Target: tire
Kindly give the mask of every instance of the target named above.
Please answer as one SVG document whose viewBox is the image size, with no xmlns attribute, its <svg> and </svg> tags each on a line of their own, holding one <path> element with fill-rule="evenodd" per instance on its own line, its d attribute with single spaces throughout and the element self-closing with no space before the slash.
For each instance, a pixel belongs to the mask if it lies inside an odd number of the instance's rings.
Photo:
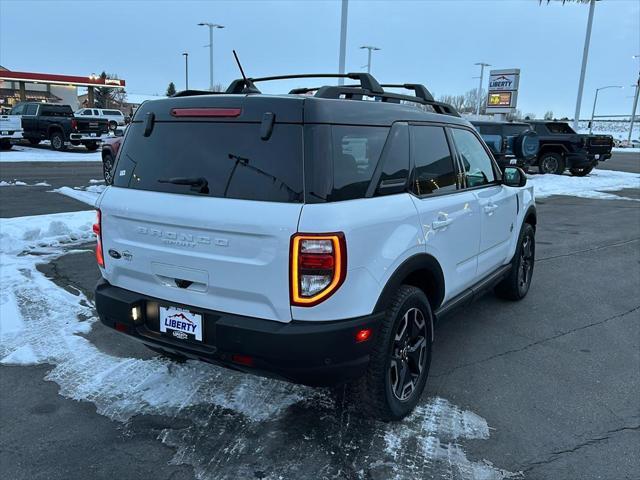
<svg viewBox="0 0 640 480">
<path fill-rule="evenodd" d="M 99 145 L 98 146 L 97 142 L 87 142 L 83 145 L 90 151 L 95 151 L 97 150 Z"/>
<path fill-rule="evenodd" d="M 103 174 L 105 181 L 107 185 L 111 185 L 113 180 L 113 176 L 112 171 L 113 171 L 114 161 L 113 157 L 110 152 L 103 155 Z"/>
<path fill-rule="evenodd" d="M 41 143 L 41 140 L 39 139 L 29 138 L 28 141 L 31 145 L 37 145 Z"/>
<path fill-rule="evenodd" d="M 594 167 L 590 166 L 591 167 L 576 168 L 572 168 L 570 169 L 570 173 L 574 176 L 583 177 L 587 175 L 592 171 Z"/>
<path fill-rule="evenodd" d="M 524 223 L 519 236 L 517 249 L 512 262 L 512 267 L 508 276 L 495 287 L 495 291 L 496 295 L 502 298 L 515 301 L 523 299 L 527 294 L 529 290 L 533 273 L 535 258 L 535 230 L 531 224 Z"/>
<path fill-rule="evenodd" d="M 115 131 L 118 126 L 117 122 L 115 121 L 109 121 L 108 126 L 109 130 Z"/>
<path fill-rule="evenodd" d="M 0 150 L 3 151 L 7 151 L 11 149 L 12 147 L 10 140 L 0 140 Z"/>
<path fill-rule="evenodd" d="M 433 317 L 427 297 L 421 289 L 403 284 L 397 291 L 392 302 L 387 311 L 374 340 L 376 342 L 371 353 L 368 368 L 364 376 L 346 387 L 348 398 L 367 416 L 384 421 L 394 421 L 402 419 L 412 411 L 418 402 L 425 387 L 430 366 L 432 346 Z M 410 381 L 400 382 L 402 376 Z"/>
<path fill-rule="evenodd" d="M 62 132 L 58 131 L 53 131 L 50 136 L 51 148 L 56 151 L 61 151 L 66 150 L 65 140 Z"/>
<path fill-rule="evenodd" d="M 560 175 L 564 173 L 565 167 L 565 163 L 564 158 L 560 154 L 552 152 L 544 153 L 544 154 L 540 156 L 538 164 L 540 173 L 544 174 L 548 173 Z"/>
</svg>

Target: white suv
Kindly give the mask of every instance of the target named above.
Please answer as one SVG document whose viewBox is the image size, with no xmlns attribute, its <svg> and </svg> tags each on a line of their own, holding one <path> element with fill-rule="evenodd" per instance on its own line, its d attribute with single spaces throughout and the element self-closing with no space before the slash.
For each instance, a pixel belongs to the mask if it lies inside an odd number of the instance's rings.
<svg viewBox="0 0 640 480">
<path fill-rule="evenodd" d="M 121 111 L 114 109 L 85 108 L 84 108 L 75 112 L 75 117 L 94 118 L 100 118 L 108 120 L 110 130 L 115 130 L 119 126 L 125 125 L 125 116 Z"/>
<path fill-rule="evenodd" d="M 286 77 L 234 81 L 225 94 L 187 94 L 144 103 L 137 112 L 116 158 L 113 181 L 98 200 L 97 255 L 103 278 L 96 288 L 96 306 L 102 322 L 162 353 L 207 361 L 235 369 L 315 386 L 348 385 L 347 391 L 357 394 L 359 410 L 384 420 L 401 419 L 416 405 L 427 381 L 436 319 L 493 287 L 501 296 L 516 300 L 527 295 L 533 270 L 536 215 L 533 193 L 520 169 L 508 167 L 503 175 L 475 129 L 449 106 L 436 102 L 422 85 L 403 85 L 415 91 L 416 97 L 388 92 L 368 74 L 347 74 L 361 85 L 320 87 L 312 97 L 306 88 L 277 96 L 260 94 L 253 83 Z"/>
</svg>

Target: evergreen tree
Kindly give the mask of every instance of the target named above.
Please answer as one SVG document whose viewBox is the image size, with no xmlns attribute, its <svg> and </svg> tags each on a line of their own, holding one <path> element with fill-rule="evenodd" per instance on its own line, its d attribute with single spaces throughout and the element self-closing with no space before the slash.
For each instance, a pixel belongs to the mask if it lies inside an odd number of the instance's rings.
<svg viewBox="0 0 640 480">
<path fill-rule="evenodd" d="M 167 89 L 166 94 L 166 96 L 170 97 L 174 95 L 176 92 L 176 88 L 174 83 L 172 82 L 170 82 Z"/>
</svg>

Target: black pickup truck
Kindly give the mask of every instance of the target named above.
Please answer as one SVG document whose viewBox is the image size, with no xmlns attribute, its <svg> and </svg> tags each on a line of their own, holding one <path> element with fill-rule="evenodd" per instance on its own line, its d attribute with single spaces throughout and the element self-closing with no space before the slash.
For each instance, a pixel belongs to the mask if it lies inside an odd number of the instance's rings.
<svg viewBox="0 0 640 480">
<path fill-rule="evenodd" d="M 32 102 L 25 102 L 15 105 L 10 114 L 22 116 L 23 137 L 33 144 L 37 144 L 44 140 L 50 140 L 52 149 L 60 151 L 65 149 L 69 144 L 76 145 L 82 144 L 90 151 L 96 150 L 101 142 L 108 137 L 108 121 L 104 119 L 84 119 L 75 117 L 71 106 L 66 105 Z"/>
<path fill-rule="evenodd" d="M 528 121 L 539 137 L 540 148 L 536 160 L 531 164 L 538 166 L 540 173 L 548 173 L 563 174 L 567 167 L 573 176 L 584 176 L 590 173 L 599 162 L 610 158 L 613 145 L 613 136 L 607 135 L 577 134 L 566 122 L 552 121 Z"/>
</svg>

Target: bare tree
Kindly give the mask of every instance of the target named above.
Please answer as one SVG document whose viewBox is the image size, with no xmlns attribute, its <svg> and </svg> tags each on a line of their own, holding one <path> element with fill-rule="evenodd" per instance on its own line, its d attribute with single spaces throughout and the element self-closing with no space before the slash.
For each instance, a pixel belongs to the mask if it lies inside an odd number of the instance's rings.
<svg viewBox="0 0 640 480">
<path fill-rule="evenodd" d="M 553 118 L 553 112 L 551 111 L 546 111 L 544 115 L 544 120 L 552 120 Z"/>
<path fill-rule="evenodd" d="M 442 95 L 439 97 L 439 101 L 452 105 L 456 110 L 460 112 L 463 108 L 465 99 L 464 95 L 450 95 Z"/>
<path fill-rule="evenodd" d="M 108 87 L 95 87 L 95 104 L 97 108 L 109 108 L 110 105 L 116 105 L 121 106 L 126 100 L 126 91 L 123 89 Z M 118 75 L 114 74 L 110 74 L 103 71 L 99 77 L 105 80 L 108 79 L 119 79 Z"/>
</svg>

